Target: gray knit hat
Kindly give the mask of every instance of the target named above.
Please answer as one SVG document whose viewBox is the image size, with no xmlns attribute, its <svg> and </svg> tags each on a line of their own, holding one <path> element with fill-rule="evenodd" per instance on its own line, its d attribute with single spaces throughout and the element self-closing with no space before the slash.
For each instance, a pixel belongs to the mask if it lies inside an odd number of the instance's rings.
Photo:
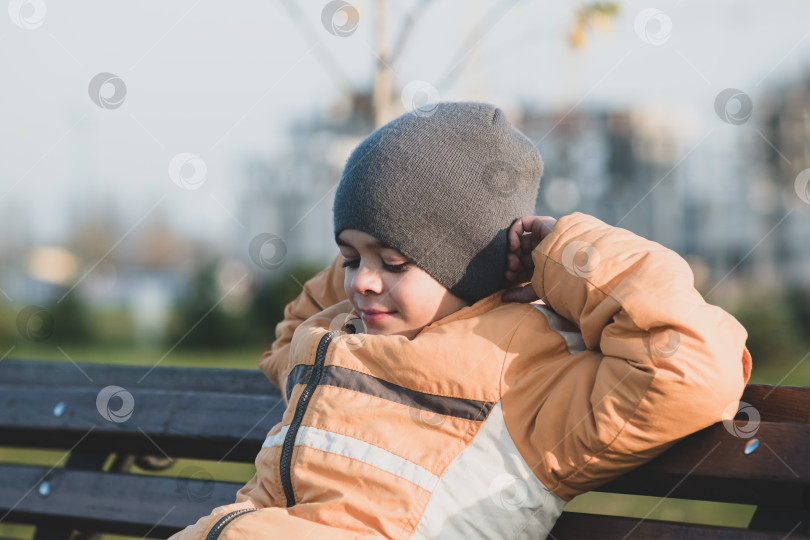
<svg viewBox="0 0 810 540">
<path fill-rule="evenodd" d="M 444 102 L 413 110 L 372 132 L 350 155 L 336 191 L 333 208 L 335 238 L 343 229 L 358 229 L 397 249 L 458 297 L 473 303 L 499 290 L 504 280 L 507 246 L 507 230 L 517 217 L 533 214 L 543 163 L 533 143 L 507 120 L 503 111 L 491 104 L 468 102 Z"/>
</svg>

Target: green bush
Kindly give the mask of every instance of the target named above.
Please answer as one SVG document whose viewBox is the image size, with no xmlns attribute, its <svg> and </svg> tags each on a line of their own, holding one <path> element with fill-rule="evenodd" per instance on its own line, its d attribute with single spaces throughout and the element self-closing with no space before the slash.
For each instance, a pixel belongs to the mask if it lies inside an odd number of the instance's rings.
<svg viewBox="0 0 810 540">
<path fill-rule="evenodd" d="M 255 287 L 253 299 L 250 309 L 251 324 L 256 332 L 256 338 L 259 343 L 269 346 L 275 338 L 275 327 L 284 317 L 284 307 L 302 292 L 302 285 L 323 269 L 326 265 L 314 263 L 304 263 L 293 267 L 287 276 L 272 281 L 268 280 L 262 281 Z"/>
<path fill-rule="evenodd" d="M 794 365 L 810 348 L 810 298 L 807 291 L 794 289 L 782 294 L 762 294 L 750 295 L 732 313 L 748 331 L 747 345 L 756 365 L 772 367 Z"/>
<path fill-rule="evenodd" d="M 302 292 L 301 285 L 325 266 L 311 263 L 297 266 L 288 271 L 286 276 L 279 276 L 274 280 L 260 281 L 254 288 L 248 309 L 242 314 L 232 314 L 222 309 L 220 302 L 222 293 L 217 283 L 218 260 L 209 259 L 200 264 L 194 276 L 188 293 L 183 301 L 178 305 L 167 335 L 167 344 L 171 346 L 178 342 L 178 348 L 189 350 L 223 350 L 250 346 L 269 347 L 275 337 L 275 325 L 283 319 L 284 307 Z"/>
</svg>

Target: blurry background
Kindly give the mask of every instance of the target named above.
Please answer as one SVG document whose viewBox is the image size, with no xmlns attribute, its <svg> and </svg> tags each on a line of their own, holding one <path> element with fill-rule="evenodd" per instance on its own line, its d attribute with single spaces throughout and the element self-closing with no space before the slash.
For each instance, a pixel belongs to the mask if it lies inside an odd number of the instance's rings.
<svg viewBox="0 0 810 540">
<path fill-rule="evenodd" d="M 537 145 L 546 162 L 536 212 L 557 216 L 580 210 L 664 244 L 686 257 L 707 300 L 735 314 L 746 326 L 755 363 L 753 382 L 810 385 L 810 170 L 810 6 L 801 1 L 688 3 L 475 1 L 343 2 L 245 1 L 237 5 L 189 0 L 159 4 L 11 0 L 0 26 L 0 356 L 171 365 L 217 365 L 254 368 L 261 352 L 269 348 L 284 305 L 301 291 L 302 284 L 336 255 L 331 226 L 331 200 L 344 162 L 355 145 L 376 126 L 415 107 L 439 100 L 476 100 L 496 103 Z"/>
</svg>

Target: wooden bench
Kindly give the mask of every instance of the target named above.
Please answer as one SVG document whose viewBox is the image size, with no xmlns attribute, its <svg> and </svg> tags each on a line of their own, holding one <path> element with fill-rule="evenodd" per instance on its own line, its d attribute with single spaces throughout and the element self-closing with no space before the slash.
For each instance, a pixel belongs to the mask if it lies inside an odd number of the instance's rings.
<svg viewBox="0 0 810 540">
<path fill-rule="evenodd" d="M 260 372 L 251 370 L 119 366 L 5 359 L 0 364 L 0 447 L 57 449 L 69 455 L 63 467 L 0 462 L 0 523 L 35 524 L 37 539 L 68 538 L 73 530 L 165 538 L 219 506 L 231 502 L 242 482 L 215 481 L 206 466 L 172 467 L 159 475 L 126 473 L 134 455 L 211 460 L 215 462 L 252 463 L 268 431 L 280 418 L 284 408 L 279 393 Z M 607 492 L 751 504 L 758 507 L 748 529 L 711 526 L 633 518 L 565 512 L 552 532 L 553 538 L 764 538 L 808 538 L 810 495 L 810 388 L 749 385 L 742 399 L 756 409 L 761 417 L 757 424 L 743 414 L 734 423 L 744 436 L 736 436 L 722 422 L 688 438 L 648 464 L 600 489 Z"/>
</svg>

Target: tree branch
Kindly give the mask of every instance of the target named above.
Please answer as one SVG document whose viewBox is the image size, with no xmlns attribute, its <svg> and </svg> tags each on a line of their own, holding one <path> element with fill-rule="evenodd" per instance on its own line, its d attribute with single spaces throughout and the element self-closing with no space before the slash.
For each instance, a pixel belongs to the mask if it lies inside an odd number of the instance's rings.
<svg viewBox="0 0 810 540">
<path fill-rule="evenodd" d="M 443 77 L 436 86 L 438 88 L 446 88 L 458 75 L 466 63 L 472 51 L 483 38 L 490 29 L 494 27 L 507 12 L 516 4 L 518 0 L 505 0 L 493 8 L 482 20 L 479 24 L 466 38 L 460 53 L 456 55 L 456 61 L 452 64 Z M 500 15 L 496 17 L 499 11 L 503 11 Z"/>
<path fill-rule="evenodd" d="M 355 86 L 343 70 L 339 68 L 339 64 L 336 58 L 331 55 L 328 50 L 319 44 L 314 50 L 316 58 L 336 84 L 342 93 L 352 95 L 357 93 Z M 295 1 L 283 0 L 282 4 L 288 12 L 300 31 L 307 41 L 316 42 L 320 42 L 321 39 L 307 22 L 306 18 L 299 9 Z"/>
<path fill-rule="evenodd" d="M 401 31 L 394 45 L 388 58 L 385 59 L 387 64 L 393 68 L 395 63 L 405 46 L 413 28 L 418 20 L 426 10 L 428 5 L 433 0 L 422 0 L 408 15 L 403 25 Z"/>
</svg>

